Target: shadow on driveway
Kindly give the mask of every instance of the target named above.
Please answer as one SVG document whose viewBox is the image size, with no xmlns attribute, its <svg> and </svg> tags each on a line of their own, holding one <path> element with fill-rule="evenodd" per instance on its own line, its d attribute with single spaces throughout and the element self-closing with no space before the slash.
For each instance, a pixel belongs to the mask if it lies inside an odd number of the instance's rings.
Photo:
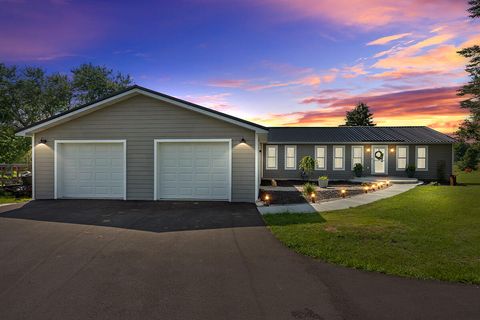
<svg viewBox="0 0 480 320">
<path fill-rule="evenodd" d="M 0 207 L 0 218 L 10 218 L 54 222 L 112 227 L 154 232 L 162 232 L 242 227 L 265 226 L 254 204 L 244 203 L 210 202 L 136 201 L 106 200 L 37 200 L 24 204 Z"/>
</svg>

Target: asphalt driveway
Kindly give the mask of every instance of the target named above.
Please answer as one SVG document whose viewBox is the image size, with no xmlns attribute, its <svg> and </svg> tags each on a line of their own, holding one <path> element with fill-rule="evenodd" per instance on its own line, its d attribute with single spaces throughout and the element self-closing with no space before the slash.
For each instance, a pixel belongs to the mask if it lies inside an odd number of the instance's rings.
<svg viewBox="0 0 480 320">
<path fill-rule="evenodd" d="M 406 279 L 338 267 L 295 254 L 279 243 L 265 227 L 255 207 L 251 204 L 112 201 L 96 201 L 67 200 L 63 201 L 37 201 L 26 204 L 0 207 L 0 319 L 282 319 L 480 319 L 480 288 L 476 286 Z"/>
</svg>

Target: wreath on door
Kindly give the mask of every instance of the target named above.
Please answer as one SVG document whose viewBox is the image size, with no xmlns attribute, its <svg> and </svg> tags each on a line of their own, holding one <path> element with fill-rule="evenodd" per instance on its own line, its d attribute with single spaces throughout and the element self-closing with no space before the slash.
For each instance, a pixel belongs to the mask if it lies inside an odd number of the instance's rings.
<svg viewBox="0 0 480 320">
<path fill-rule="evenodd" d="M 379 150 L 377 151 L 376 151 L 374 155 L 377 160 L 382 161 L 383 161 L 384 155 L 385 154 L 381 151 Z"/>
</svg>

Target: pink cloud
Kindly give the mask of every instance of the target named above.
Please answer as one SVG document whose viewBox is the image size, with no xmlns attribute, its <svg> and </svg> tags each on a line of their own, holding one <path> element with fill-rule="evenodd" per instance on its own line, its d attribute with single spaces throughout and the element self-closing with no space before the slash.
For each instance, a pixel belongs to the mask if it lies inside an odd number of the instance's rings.
<svg viewBox="0 0 480 320">
<path fill-rule="evenodd" d="M 218 79 L 216 80 L 212 80 L 208 81 L 208 85 L 211 86 L 215 87 L 234 88 L 238 88 L 242 87 L 248 83 L 248 80 L 240 79 Z"/>
<path fill-rule="evenodd" d="M 371 46 L 372 45 L 384 45 L 396 40 L 398 40 L 406 37 L 412 35 L 412 33 L 401 33 L 403 34 L 399 34 L 388 36 L 383 37 L 367 43 L 367 45 Z"/>
<path fill-rule="evenodd" d="M 221 93 L 219 94 L 204 95 L 196 96 L 187 96 L 183 98 L 186 100 L 215 110 L 222 111 L 228 111 L 234 108 L 228 101 L 228 97 L 232 95 L 229 93 Z"/>
<path fill-rule="evenodd" d="M 316 0 L 262 0 L 266 3 L 279 10 L 283 10 L 291 17 L 299 19 L 309 18 L 314 19 L 323 18 L 338 24 L 350 26 L 358 26 L 365 29 L 401 23 L 410 23 L 416 21 L 420 21 L 424 22 L 433 20 L 457 18 L 465 16 L 465 11 L 467 6 L 466 1 L 438 0 L 405 0 L 401 1 L 395 0 L 324 0 L 320 1 Z"/>
</svg>

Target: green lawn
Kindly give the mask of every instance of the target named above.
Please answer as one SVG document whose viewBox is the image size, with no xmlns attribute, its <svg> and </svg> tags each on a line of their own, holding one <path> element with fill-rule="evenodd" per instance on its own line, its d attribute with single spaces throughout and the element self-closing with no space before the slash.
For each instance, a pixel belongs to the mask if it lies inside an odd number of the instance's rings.
<svg viewBox="0 0 480 320">
<path fill-rule="evenodd" d="M 286 245 L 299 253 L 345 266 L 403 276 L 480 284 L 480 172 L 458 174 L 458 181 L 469 185 L 456 187 L 442 186 L 420 186 L 401 195 L 356 208 L 319 214 L 284 214 L 263 216 L 273 233 Z"/>
<path fill-rule="evenodd" d="M 10 196 L 0 196 L 0 204 L 15 203 L 23 202 L 31 200 L 30 198 L 17 198 Z"/>
</svg>

